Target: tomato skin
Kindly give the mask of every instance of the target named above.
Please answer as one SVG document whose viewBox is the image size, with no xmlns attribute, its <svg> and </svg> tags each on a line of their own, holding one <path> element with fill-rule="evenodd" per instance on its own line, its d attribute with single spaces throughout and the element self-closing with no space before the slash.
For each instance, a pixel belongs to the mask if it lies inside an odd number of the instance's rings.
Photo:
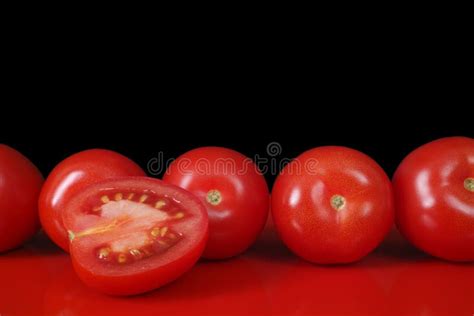
<svg viewBox="0 0 474 316">
<path fill-rule="evenodd" d="M 112 277 L 96 274 L 92 271 L 84 267 L 81 263 L 81 258 L 74 255 L 72 251 L 72 261 L 74 269 L 81 280 L 87 285 L 103 293 L 111 295 L 122 296 L 137 295 L 160 287 L 177 279 L 186 272 L 190 270 L 196 263 L 204 250 L 207 238 L 207 232 L 205 236 L 196 248 L 182 256 L 172 263 L 155 270 L 146 270 L 141 274 Z"/>
<path fill-rule="evenodd" d="M 155 289 L 176 279 L 193 267 L 200 257 L 205 247 L 208 236 L 208 218 L 206 210 L 201 201 L 192 194 L 180 188 L 157 179 L 145 177 L 126 177 L 108 180 L 89 186 L 82 192 L 69 201 L 66 206 L 66 210 L 62 215 L 66 227 L 70 229 L 76 226 L 75 219 L 78 214 L 77 210 L 82 208 L 87 198 L 103 189 L 108 190 L 113 187 L 120 190 L 135 189 L 146 189 L 152 192 L 161 193 L 166 190 L 174 192 L 173 199 L 181 199 L 180 203 L 189 218 L 193 221 L 191 225 L 187 224 L 181 225 L 187 227 L 185 231 L 180 231 L 183 235 L 182 245 L 178 244 L 168 250 L 172 253 L 159 254 L 128 265 L 119 266 L 119 270 L 115 267 L 102 267 L 92 250 L 98 245 L 97 236 L 77 237 L 71 241 L 70 252 L 73 266 L 80 279 L 89 286 L 109 295 L 134 295 Z M 188 205 L 193 205 L 193 209 L 185 209 Z"/>
<path fill-rule="evenodd" d="M 414 150 L 401 163 L 394 174 L 393 183 L 395 192 L 396 214 L 396 220 L 398 229 L 413 245 L 427 253 L 440 258 L 453 261 L 474 261 L 474 193 L 467 190 L 464 186 L 464 181 L 468 178 L 474 178 L 474 139 L 465 137 L 449 137 L 433 141 Z"/>
<path fill-rule="evenodd" d="M 19 246 L 34 235 L 39 228 L 39 223 L 37 209 L 37 201 L 43 182 L 43 178 L 39 170 L 24 156 L 14 149 L 6 145 L 0 144 L 0 230 L 1 234 L 0 239 L 0 252 L 6 251 Z"/>
<path fill-rule="evenodd" d="M 144 176 L 145 173 L 137 164 L 121 154 L 109 150 L 99 149 L 90 149 L 72 155 L 61 162 L 54 168 L 47 178 L 45 182 L 39 198 L 39 214 L 41 223 L 43 228 L 49 237 L 60 247 L 65 251 L 69 253 L 69 242 L 67 233 L 62 222 L 61 213 L 64 209 L 66 203 L 75 195 L 83 190 L 87 186 L 101 181 L 105 179 L 128 176 Z"/>
<path fill-rule="evenodd" d="M 305 152 L 288 164 L 277 178 L 272 191 L 272 215 L 278 234 L 285 244 L 297 255 L 311 262 L 325 264 L 349 263 L 359 260 L 373 250 L 383 239 L 393 224 L 394 216 L 393 195 L 390 180 L 380 166 L 367 155 L 349 148 L 333 146 L 327 146 L 312 149 Z M 338 210 L 332 206 L 333 197 L 338 195 L 345 197 L 345 204 Z"/>
<path fill-rule="evenodd" d="M 209 217 L 209 239 L 203 257 L 209 259 L 224 259 L 240 254 L 253 244 L 263 229 L 268 216 L 269 206 L 269 193 L 267 184 L 263 176 L 256 169 L 255 164 L 247 157 L 233 150 L 220 147 L 202 147 L 187 152 L 180 156 L 171 164 L 165 174 L 163 180 L 183 188 L 193 193 L 203 201 L 207 209 Z M 213 190 L 219 191 L 222 197 L 222 202 L 217 205 L 210 204 L 207 200 L 207 194 Z M 221 161 L 230 161 L 237 171 L 246 170 L 242 172 L 234 172 L 217 167 Z"/>
</svg>

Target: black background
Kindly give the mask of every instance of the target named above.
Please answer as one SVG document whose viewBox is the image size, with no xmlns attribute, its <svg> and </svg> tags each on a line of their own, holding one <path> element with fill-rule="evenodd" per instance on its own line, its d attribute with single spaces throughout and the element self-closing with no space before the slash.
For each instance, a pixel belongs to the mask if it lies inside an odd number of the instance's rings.
<svg viewBox="0 0 474 316">
<path fill-rule="evenodd" d="M 18 149 L 33 161 L 46 176 L 57 163 L 73 153 L 90 148 L 105 148 L 117 151 L 129 157 L 145 168 L 148 161 L 164 151 L 164 158 L 173 158 L 193 148 L 212 145 L 232 148 L 251 157 L 257 154 L 264 156 L 269 142 L 279 142 L 284 150 L 278 158 L 291 158 L 313 147 L 324 145 L 340 145 L 355 148 L 371 156 L 391 175 L 404 156 L 420 145 L 441 137 L 460 135 L 474 137 L 472 113 L 471 55 L 464 41 L 445 36 L 448 46 L 443 46 L 438 33 L 436 39 L 419 41 L 414 38 L 403 40 L 401 46 L 380 37 L 374 42 L 351 41 L 346 47 L 328 46 L 317 54 L 300 41 L 286 47 L 263 48 L 256 42 L 249 46 L 227 45 L 219 50 L 172 46 L 158 54 L 149 47 L 143 47 L 137 42 L 132 51 L 111 42 L 108 48 L 70 43 L 58 50 L 42 41 L 28 48 L 13 45 L 8 48 L 12 59 L 6 59 L 9 68 L 5 70 L 1 108 L 0 141 Z M 267 175 L 270 185 L 276 176 Z"/>
<path fill-rule="evenodd" d="M 357 105 L 360 101 L 348 100 L 349 108 L 336 104 L 330 105 L 322 101 L 308 101 L 306 106 L 288 103 L 281 106 L 260 107 L 235 104 L 228 104 L 223 100 L 220 104 L 210 105 L 202 101 L 195 102 L 192 110 L 180 105 L 167 106 L 165 102 L 155 100 L 156 104 L 148 109 L 136 104 L 99 109 L 94 106 L 81 107 L 71 106 L 62 114 L 53 109 L 49 117 L 31 118 L 31 123 L 18 116 L 11 120 L 15 124 L 2 126 L 1 141 L 19 150 L 31 159 L 45 175 L 61 160 L 78 151 L 90 148 L 105 148 L 117 151 L 129 157 L 146 169 L 148 160 L 157 157 L 162 150 L 165 159 L 176 157 L 190 149 L 202 146 L 222 146 L 232 148 L 252 157 L 256 154 L 266 157 L 266 147 L 271 142 L 279 142 L 283 151 L 277 158 L 293 158 L 305 150 L 322 145 L 340 145 L 355 148 L 371 156 L 391 175 L 404 156 L 419 145 L 441 137 L 457 135 L 474 136 L 470 115 L 467 108 L 449 103 L 441 105 L 439 109 L 430 108 L 414 110 L 415 105 L 404 107 L 386 104 L 382 101 L 375 107 Z M 275 176 L 270 174 L 266 176 L 271 184 Z"/>
</svg>

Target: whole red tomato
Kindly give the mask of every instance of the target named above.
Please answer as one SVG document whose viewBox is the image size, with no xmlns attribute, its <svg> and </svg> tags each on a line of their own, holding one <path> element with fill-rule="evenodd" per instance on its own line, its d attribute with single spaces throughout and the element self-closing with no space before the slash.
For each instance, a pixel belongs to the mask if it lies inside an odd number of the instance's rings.
<svg viewBox="0 0 474 316">
<path fill-rule="evenodd" d="M 39 198 L 39 213 L 42 226 L 50 238 L 59 246 L 68 253 L 69 245 L 68 235 L 62 222 L 61 214 L 64 210 L 65 205 L 72 197 L 80 192 L 86 187 L 90 185 L 106 179 L 127 176 L 141 176 L 145 175 L 144 171 L 135 163 L 126 157 L 122 155 L 112 151 L 100 149 L 84 150 L 67 158 L 58 164 L 52 171 L 47 178 Z"/>
<path fill-rule="evenodd" d="M 381 242 L 393 223 L 394 213 L 392 191 L 390 180 L 379 165 L 368 156 L 358 151 L 344 147 L 328 146 L 306 151 L 286 166 L 276 180 L 272 193 L 272 214 L 276 228 L 283 242 L 297 255 L 311 262 L 326 264 L 347 263 L 359 260 L 370 252 Z"/>
<path fill-rule="evenodd" d="M 203 256 L 210 259 L 221 259 L 231 257 L 243 252 L 255 241 L 262 230 L 267 219 L 269 207 L 269 194 L 268 187 L 264 178 L 258 171 L 256 166 L 250 159 L 239 153 L 229 149 L 217 147 L 202 147 L 188 152 L 177 158 L 169 167 L 164 176 L 164 180 L 190 191 L 199 197 L 206 205 L 209 217 L 209 239 Z"/>
<path fill-rule="evenodd" d="M 410 153 L 400 164 L 393 177 L 393 183 L 395 192 L 396 214 L 396 222 L 401 233 L 416 247 L 436 257 L 454 261 L 474 261 L 474 139 L 465 137 L 451 137 L 437 140 L 424 145 Z"/>
<path fill-rule="evenodd" d="M 0 252 L 12 249 L 20 245 L 28 239 L 32 237 L 39 228 L 39 224 L 37 210 L 37 201 L 43 182 L 43 177 L 37 168 L 24 156 L 17 151 L 5 145 L 0 144 Z"/>
</svg>

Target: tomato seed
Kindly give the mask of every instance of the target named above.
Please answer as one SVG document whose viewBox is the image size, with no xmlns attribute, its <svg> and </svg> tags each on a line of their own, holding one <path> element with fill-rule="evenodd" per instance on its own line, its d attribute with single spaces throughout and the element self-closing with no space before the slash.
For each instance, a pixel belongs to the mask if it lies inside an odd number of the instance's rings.
<svg viewBox="0 0 474 316">
<path fill-rule="evenodd" d="M 155 203 L 155 208 L 159 209 L 166 205 L 166 202 L 162 200 L 160 200 Z"/>
<path fill-rule="evenodd" d="M 130 254 L 136 257 L 140 257 L 141 255 L 141 251 L 137 249 L 131 249 L 130 252 Z"/>
<path fill-rule="evenodd" d="M 151 235 L 154 237 L 156 237 L 160 235 L 160 228 L 153 228 L 151 231 Z"/>
<path fill-rule="evenodd" d="M 165 236 L 168 230 L 168 227 L 163 227 L 161 230 L 160 236 L 163 237 Z"/>
<path fill-rule="evenodd" d="M 145 194 L 143 195 L 139 198 L 139 202 L 141 203 L 145 202 L 148 198 L 148 195 Z"/>
<path fill-rule="evenodd" d="M 115 201 L 118 201 L 122 200 L 123 196 L 123 194 L 121 193 L 116 193 L 114 199 L 115 197 Z"/>
<path fill-rule="evenodd" d="M 125 254 L 119 254 L 118 257 L 118 259 L 117 259 L 119 263 L 124 263 L 128 260 L 127 259 Z"/>
<path fill-rule="evenodd" d="M 110 253 L 110 249 L 108 248 L 101 248 L 99 251 L 99 257 L 100 259 L 104 259 L 108 257 Z"/>
<path fill-rule="evenodd" d="M 184 217 L 184 213 L 180 212 L 176 214 L 175 217 L 175 218 L 180 219 Z"/>
<path fill-rule="evenodd" d="M 127 198 L 127 200 L 132 200 L 135 194 L 134 193 L 130 193 Z"/>
<path fill-rule="evenodd" d="M 109 202 L 110 200 L 108 196 L 106 195 L 105 195 L 101 197 L 101 200 L 104 204 Z"/>
</svg>

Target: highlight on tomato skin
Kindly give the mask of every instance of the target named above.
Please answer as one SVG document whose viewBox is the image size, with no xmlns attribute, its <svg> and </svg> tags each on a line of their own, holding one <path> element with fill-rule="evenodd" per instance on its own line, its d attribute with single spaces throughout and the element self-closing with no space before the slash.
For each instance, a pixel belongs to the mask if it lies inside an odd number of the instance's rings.
<svg viewBox="0 0 474 316">
<path fill-rule="evenodd" d="M 436 257 L 451 261 L 464 262 L 474 261 L 474 139 L 466 137 L 449 137 L 436 140 L 423 145 L 414 150 L 400 163 L 393 177 L 395 196 L 397 226 L 402 235 L 416 247 L 424 252 Z"/>
<path fill-rule="evenodd" d="M 6 251 L 16 248 L 32 237 L 40 228 L 37 210 L 37 199 L 44 181 L 41 173 L 32 162 L 18 151 L 6 145 L 0 144 L 0 249 L 0 253 Z"/>
<path fill-rule="evenodd" d="M 116 152 L 103 149 L 89 149 L 73 154 L 59 163 L 51 172 L 47 178 L 39 198 L 39 215 L 43 228 L 52 241 L 65 251 L 69 253 L 69 243 L 67 233 L 62 222 L 61 214 L 64 209 L 67 202 L 75 195 L 90 185 L 108 179 L 119 177 L 132 176 L 145 176 L 145 172 L 134 162 L 128 158 Z"/>
<path fill-rule="evenodd" d="M 370 157 L 356 150 L 338 146 L 325 146 L 312 149 L 303 153 L 284 168 L 276 180 L 272 192 L 272 215 L 277 232 L 284 243 L 298 256 L 313 263 L 324 264 L 339 264 L 355 262 L 363 258 L 378 246 L 388 233 L 394 221 L 394 206 L 391 182 L 381 167 Z"/>
<path fill-rule="evenodd" d="M 265 179 L 251 159 L 236 151 L 220 147 L 202 147 L 188 151 L 177 158 L 169 167 L 165 173 L 163 180 L 167 182 L 181 187 L 195 194 L 205 204 L 209 217 L 209 239 L 202 257 L 209 259 L 226 259 L 240 254 L 247 250 L 256 240 L 262 231 L 268 216 L 269 208 L 269 190 Z"/>
<path fill-rule="evenodd" d="M 200 200 L 189 192 L 160 180 L 144 177 L 126 177 L 102 182 L 88 187 L 70 201 L 62 215 L 64 224 L 68 231 L 70 240 L 70 253 L 74 268 L 81 280 L 88 285 L 104 293 L 115 295 L 134 295 L 155 289 L 174 280 L 190 269 L 197 261 L 203 252 L 208 236 L 208 217 L 204 206 Z"/>
</svg>

